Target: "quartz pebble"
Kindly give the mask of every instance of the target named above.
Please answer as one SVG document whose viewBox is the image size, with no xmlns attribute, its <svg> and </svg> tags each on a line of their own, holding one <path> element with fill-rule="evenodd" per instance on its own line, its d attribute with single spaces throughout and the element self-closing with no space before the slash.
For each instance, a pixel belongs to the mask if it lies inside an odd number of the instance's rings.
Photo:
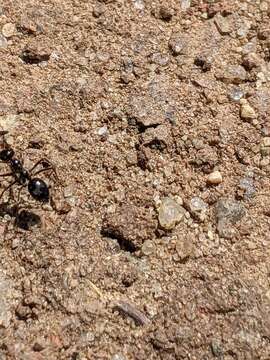
<svg viewBox="0 0 270 360">
<path fill-rule="evenodd" d="M 248 103 L 246 99 L 241 99 L 240 101 L 241 107 L 240 114 L 242 119 L 249 120 L 255 119 L 257 116 L 256 112 L 255 111 Z"/>
<path fill-rule="evenodd" d="M 190 8 L 191 4 L 191 0 L 180 0 L 181 9 L 184 11 L 188 10 Z"/>
<path fill-rule="evenodd" d="M 242 55 L 247 55 L 251 53 L 255 53 L 256 51 L 257 45 L 257 41 L 255 37 L 254 39 L 253 39 L 249 42 L 244 45 L 241 49 Z"/>
<path fill-rule="evenodd" d="M 234 101 L 237 102 L 239 102 L 242 97 L 244 96 L 244 92 L 239 87 L 235 87 L 230 91 L 229 96 L 229 98 Z"/>
<path fill-rule="evenodd" d="M 151 61 L 152 63 L 157 65 L 164 66 L 168 65 L 169 61 L 170 60 L 168 55 L 166 54 L 161 53 L 157 52 L 159 53 L 153 53 L 151 57 Z"/>
<path fill-rule="evenodd" d="M 247 21 L 242 22 L 237 30 L 237 32 L 236 33 L 239 38 L 243 38 L 246 37 L 250 29 L 252 24 L 250 23 L 252 22 L 245 20 Z"/>
<path fill-rule="evenodd" d="M 217 229 L 220 236 L 226 238 L 231 239 L 234 235 L 234 230 L 232 225 L 239 221 L 245 214 L 245 208 L 241 203 L 229 198 L 223 198 L 218 201 L 216 205 L 216 211 Z"/>
<path fill-rule="evenodd" d="M 102 127 L 101 127 L 97 130 L 97 134 L 101 136 L 103 136 L 107 134 L 108 133 L 108 129 L 106 125 Z"/>
<path fill-rule="evenodd" d="M 249 199 L 253 197 L 255 195 L 256 191 L 256 189 L 254 185 L 254 181 L 252 177 L 246 176 L 248 177 L 241 178 L 239 184 L 239 188 L 243 190 L 244 192 L 244 197 L 245 199 Z"/>
<path fill-rule="evenodd" d="M 171 230 L 172 229 L 183 219 L 185 212 L 184 208 L 177 203 L 176 201 L 168 197 L 164 197 L 166 198 L 161 199 L 161 203 L 159 208 L 158 215 L 159 222 L 161 227 L 167 230 Z"/>
<path fill-rule="evenodd" d="M 190 211 L 192 215 L 196 218 L 201 221 L 204 221 L 206 217 L 207 209 L 208 211 L 208 206 L 201 198 L 197 197 L 193 197 L 190 201 L 189 206 Z"/>
<path fill-rule="evenodd" d="M 144 0 L 133 0 L 134 7 L 139 10 L 143 10 L 145 7 L 145 5 Z"/>
<path fill-rule="evenodd" d="M 146 240 L 143 244 L 141 250 L 143 254 L 143 255 L 148 256 L 155 252 L 156 247 L 155 246 L 154 242 L 151 240 Z"/>
<path fill-rule="evenodd" d="M 7 38 L 9 38 L 15 35 L 16 31 L 16 26 L 12 23 L 6 23 L 2 28 L 2 34 Z"/>
<path fill-rule="evenodd" d="M 210 173 L 207 179 L 207 183 L 213 185 L 217 185 L 221 183 L 223 179 L 222 180 L 222 176 L 220 172 L 218 171 L 212 171 L 214 172 Z"/>
<path fill-rule="evenodd" d="M 174 55 L 176 56 L 184 53 L 186 48 L 186 38 L 180 33 L 173 33 L 170 39 L 168 44 L 169 48 L 173 54 Z"/>
</svg>

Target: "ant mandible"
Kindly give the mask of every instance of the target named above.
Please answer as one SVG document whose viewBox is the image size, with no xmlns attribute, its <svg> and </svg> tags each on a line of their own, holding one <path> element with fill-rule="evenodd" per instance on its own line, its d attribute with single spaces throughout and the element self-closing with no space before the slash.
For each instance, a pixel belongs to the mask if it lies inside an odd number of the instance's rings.
<svg viewBox="0 0 270 360">
<path fill-rule="evenodd" d="M 11 146 L 9 146 L 4 137 L 9 131 L 0 131 L 0 135 L 2 136 L 4 144 L 4 148 L 0 152 L 0 160 L 8 164 L 10 168 L 11 172 L 4 174 L 0 174 L 0 177 L 4 177 L 13 176 L 14 181 L 5 188 L 0 195 L 0 200 L 5 192 L 11 188 L 15 184 L 21 185 L 21 188 L 28 186 L 28 191 L 32 197 L 36 200 L 44 203 L 49 202 L 50 196 L 49 188 L 47 184 L 41 179 L 35 176 L 41 173 L 52 169 L 57 177 L 54 167 L 47 159 L 42 159 L 37 162 L 29 171 L 23 167 L 23 163 L 15 157 L 15 153 Z M 46 164 L 46 167 L 38 171 L 34 174 L 32 174 L 34 169 L 40 164 Z"/>
</svg>

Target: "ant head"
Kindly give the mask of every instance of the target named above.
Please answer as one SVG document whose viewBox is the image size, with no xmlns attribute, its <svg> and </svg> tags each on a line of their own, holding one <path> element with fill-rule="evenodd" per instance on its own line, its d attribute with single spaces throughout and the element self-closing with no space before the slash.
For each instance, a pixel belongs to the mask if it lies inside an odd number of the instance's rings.
<svg viewBox="0 0 270 360">
<path fill-rule="evenodd" d="M 12 159 L 14 155 L 14 150 L 10 148 L 6 148 L 8 149 L 4 149 L 0 151 L 0 160 L 4 161 L 4 162 L 8 161 Z"/>
</svg>

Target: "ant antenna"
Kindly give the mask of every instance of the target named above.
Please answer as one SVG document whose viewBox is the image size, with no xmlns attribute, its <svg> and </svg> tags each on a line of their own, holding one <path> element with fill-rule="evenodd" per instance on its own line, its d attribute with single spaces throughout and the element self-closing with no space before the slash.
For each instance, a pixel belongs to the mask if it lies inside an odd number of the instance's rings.
<svg viewBox="0 0 270 360">
<path fill-rule="evenodd" d="M 2 138 L 3 142 L 6 147 L 9 147 L 7 142 L 5 138 L 5 134 L 6 136 L 9 132 L 10 131 L 0 130 L 0 136 L 2 136 Z"/>
</svg>

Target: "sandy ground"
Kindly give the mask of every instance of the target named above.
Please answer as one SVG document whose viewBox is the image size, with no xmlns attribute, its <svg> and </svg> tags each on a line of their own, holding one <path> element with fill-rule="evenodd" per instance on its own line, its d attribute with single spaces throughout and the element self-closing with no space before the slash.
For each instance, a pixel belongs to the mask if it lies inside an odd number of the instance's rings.
<svg viewBox="0 0 270 360">
<path fill-rule="evenodd" d="M 44 205 L 32 199 L 25 187 L 18 201 L 18 185 L 2 198 L 0 226 L 0 359 L 67 359 L 76 360 L 96 359 L 123 360 L 136 359 L 245 360 L 270 360 L 270 250 L 269 224 L 270 220 L 269 175 L 270 165 L 270 5 L 268 0 L 237 1 L 183 0 L 152 1 L 148 0 L 1 0 L 0 8 L 0 127 L 9 132 L 7 140 L 28 170 L 44 156 L 54 164 L 60 181 L 48 171 L 40 175 L 50 186 L 52 201 Z M 3 178 L 1 185 L 2 190 L 13 179 Z M 2 163 L 1 173 L 8 171 L 9 165 Z"/>
</svg>

